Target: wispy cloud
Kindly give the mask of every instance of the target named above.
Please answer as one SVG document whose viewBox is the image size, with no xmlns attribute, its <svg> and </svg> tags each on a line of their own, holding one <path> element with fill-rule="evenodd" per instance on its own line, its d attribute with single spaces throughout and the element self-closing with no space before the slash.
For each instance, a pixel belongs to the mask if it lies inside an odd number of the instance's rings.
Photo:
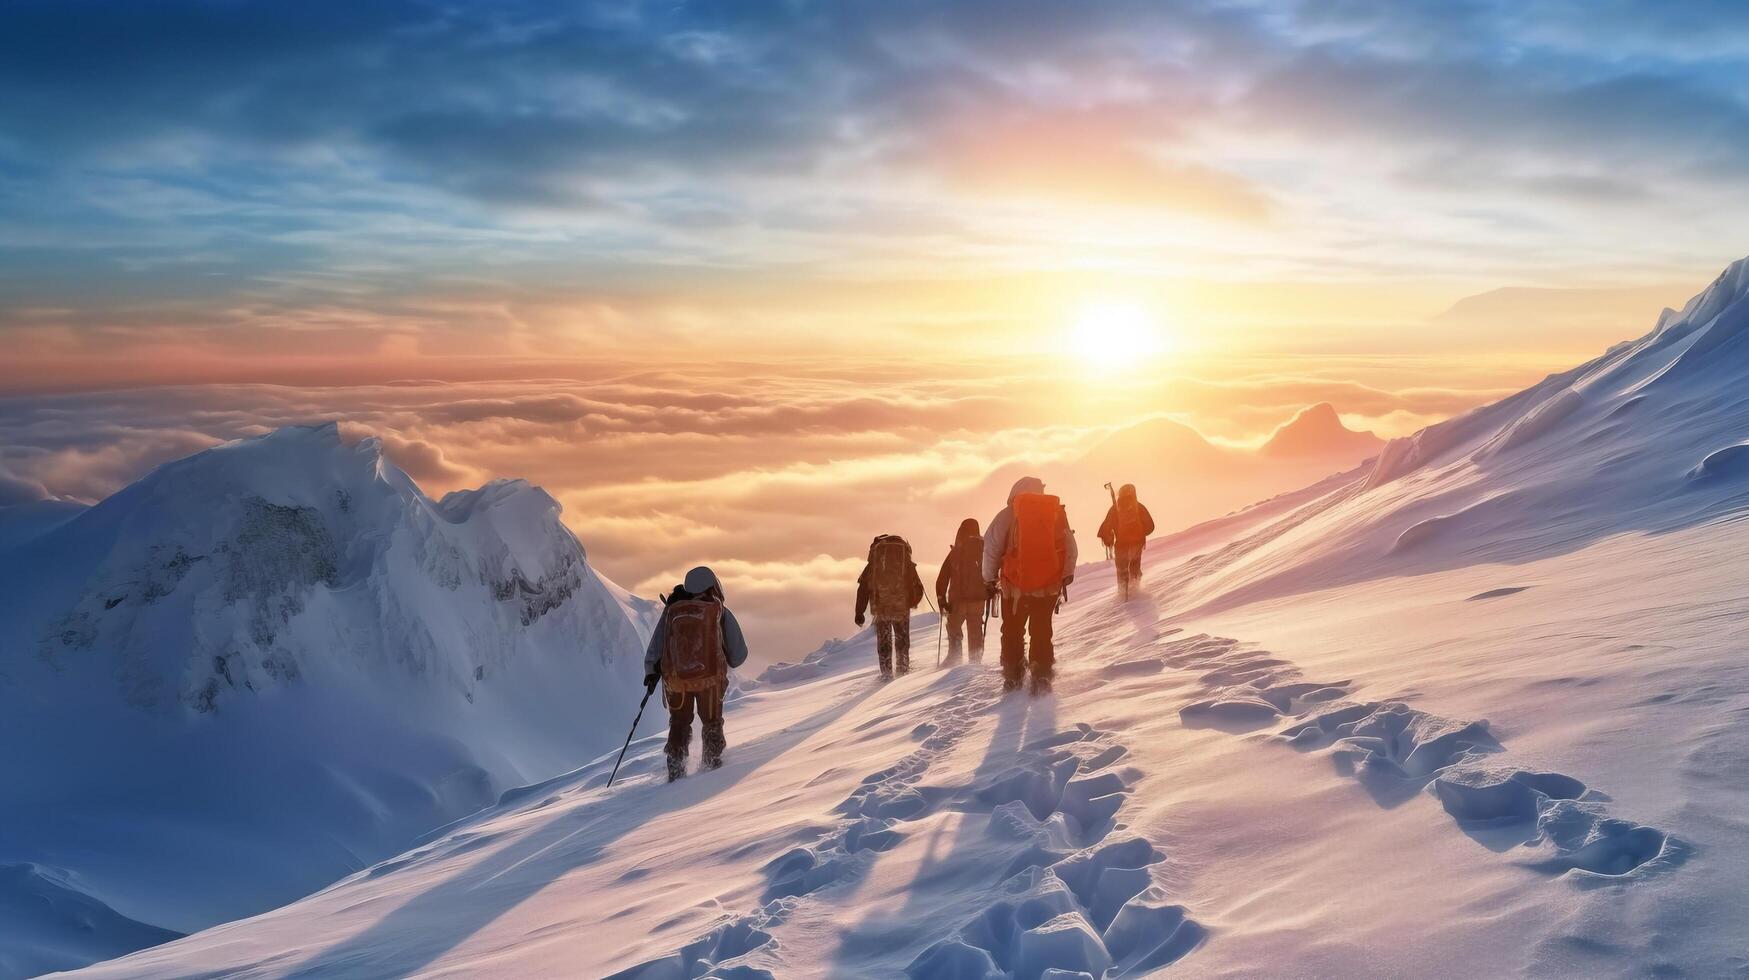
<svg viewBox="0 0 1749 980">
<path fill-rule="evenodd" d="M 0 332 L 34 352 L 156 351 L 156 356 L 408 358 L 488 352 L 536 356 L 712 333 L 765 344 L 897 344 L 912 316 L 951 317 L 961 335 L 999 337 L 1013 322 L 979 322 L 972 302 L 925 314 L 880 300 L 854 309 L 817 293 L 848 281 L 984 280 L 1085 266 L 1204 281 L 1430 277 L 1479 286 L 1615 274 L 1700 277 L 1741 249 L 1738 184 L 1749 166 L 1749 109 L 1739 89 L 1749 18 L 1733 4 L 1427 3 L 923 3 L 776 5 L 632 3 L 441 5 L 412 0 L 287 8 L 174 0 L 151 4 L 22 0 L 0 11 Z"/>
</svg>

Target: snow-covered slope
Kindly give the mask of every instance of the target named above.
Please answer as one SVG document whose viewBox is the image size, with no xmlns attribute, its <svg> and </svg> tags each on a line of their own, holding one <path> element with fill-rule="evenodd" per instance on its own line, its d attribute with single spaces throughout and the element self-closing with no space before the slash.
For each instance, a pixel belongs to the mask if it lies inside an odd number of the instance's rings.
<svg viewBox="0 0 1749 980">
<path fill-rule="evenodd" d="M 1264 527 L 1249 531 L 1183 568 L 1174 601 L 1194 606 L 1228 606 L 1267 596 L 1394 575 L 1413 574 L 1488 561 L 1522 562 L 1574 551 L 1612 535 L 1630 532 L 1663 534 L 1740 510 L 1749 500 L 1740 445 L 1749 437 L 1749 270 L 1748 259 L 1735 263 L 1680 312 L 1666 311 L 1652 332 L 1509 398 L 1388 443 L 1370 469 Z"/>
<path fill-rule="evenodd" d="M 1737 817 L 1749 793 L 1741 769 L 1749 680 L 1717 623 L 1749 620 L 1749 603 L 1692 563 L 1699 541 L 1672 534 L 1646 549 L 1617 546 L 1603 560 L 1551 559 L 1510 576 L 1494 565 L 1396 581 L 1355 608 L 1333 593 L 1260 607 L 1248 620 L 1175 622 L 1154 595 L 1118 605 L 1108 567 L 1085 567 L 1059 625 L 1061 674 L 1053 698 L 1002 697 L 991 664 L 930 670 L 931 620 L 915 620 L 920 673 L 879 686 L 868 636 L 829 645 L 801 665 L 774 668 L 728 711 L 729 750 L 725 769 L 664 785 L 657 738 L 635 742 L 619 784 L 605 789 L 610 754 L 569 775 L 527 788 L 405 853 L 285 908 L 92 968 L 82 976 L 393 977 L 1044 977 L 1048 976 L 1539 977 L 1726 976 L 1741 963 L 1749 832 Z M 1749 535 L 1737 529 L 1701 553 L 1707 561 L 1749 561 Z M 1651 673 L 1628 648 L 1653 634 L 1668 638 Z M 1531 592 L 1467 601 L 1523 581 L 1541 583 Z M 1640 589 L 1632 559 L 1643 572 L 1681 570 Z M 1481 608 L 1496 617 L 1488 631 L 1473 629 Z"/>
<path fill-rule="evenodd" d="M 1749 275 L 1741 264 L 1649 336 L 1502 402 L 1393 444 L 1374 464 L 1163 540 L 1150 551 L 1143 596 L 1118 604 L 1109 565 L 1084 565 L 1058 624 L 1059 679 L 1054 697 L 1002 696 L 991 664 L 928 670 L 933 619 L 914 620 L 917 674 L 879 686 L 866 633 L 770 671 L 730 703 L 727 766 L 670 787 L 660 782 L 657 739 L 634 743 L 623 784 L 604 787 L 612 756 L 516 792 L 399 855 L 287 907 L 92 968 L 91 977 L 207 976 L 1064 977 L 1175 973 L 1205 977 L 1723 977 L 1743 974 L 1749 905 L 1749 671 L 1743 657 L 1749 598 L 1732 573 L 1749 565 L 1749 476 L 1744 475 Z"/>
<path fill-rule="evenodd" d="M 406 846 L 415 835 L 479 808 L 504 789 L 567 770 L 614 742 L 627 720 L 614 711 L 638 685 L 650 609 L 595 574 L 548 494 L 521 481 L 499 481 L 433 502 L 384 457 L 374 438 L 346 446 L 331 423 L 228 444 L 165 466 L 94 507 L 73 514 L 44 502 L 0 527 L 13 529 L 0 556 L 0 743 L 11 747 L 0 799 L 0 863 L 36 869 L 0 879 L 0 903 L 51 886 L 109 908 L 89 923 L 87 958 L 116 954 L 121 935 L 106 922 L 188 931 L 274 907 Z M 162 932 L 133 927 L 135 941 L 161 939 Z"/>
</svg>

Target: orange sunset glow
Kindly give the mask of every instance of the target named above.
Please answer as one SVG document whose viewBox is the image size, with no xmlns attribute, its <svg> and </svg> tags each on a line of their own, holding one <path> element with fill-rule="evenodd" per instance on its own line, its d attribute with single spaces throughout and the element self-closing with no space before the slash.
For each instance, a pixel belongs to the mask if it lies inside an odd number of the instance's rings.
<svg viewBox="0 0 1749 980">
<path fill-rule="evenodd" d="M 1122 16 L 1041 10 L 999 26 L 946 4 L 878 16 L 816 7 L 793 24 L 719 12 L 620 20 L 586 13 L 553 35 L 609 45 L 581 62 L 530 63 L 508 34 L 434 69 L 398 38 L 398 20 L 288 26 L 196 9 L 140 30 L 208 30 L 257 55 L 236 73 L 165 63 L 72 80 L 83 69 L 46 62 L 0 97 L 0 160 L 35 174 L 4 184 L 8 261 L 0 275 L 1 386 L 10 391 L 0 465 L 30 491 L 96 501 L 166 458 L 291 421 L 338 417 L 355 436 L 373 431 L 432 493 L 519 474 L 550 488 L 604 570 L 644 590 L 676 574 L 688 554 L 739 564 L 761 595 L 837 594 L 871 527 L 907 525 L 923 538 L 1014 464 L 1098 460 L 1104 441 L 1168 418 L 1223 450 L 1256 447 L 1305 408 L 1328 402 L 1348 427 L 1390 438 L 1484 402 L 1629 334 L 1704 280 L 1729 250 L 1730 209 L 1694 207 L 1700 196 L 1582 114 L 1587 80 L 1527 79 L 1528 100 L 1505 94 L 1514 65 L 1477 87 L 1459 126 L 1429 131 L 1416 116 L 1438 66 L 1405 57 L 1422 39 L 1304 17 L 1301 33 L 1275 31 L 1261 10 L 1219 18 L 1188 7 Z M 1181 527 L 1294 483 L 1298 470 L 1224 487 L 1174 475 L 1160 465 L 1171 521 Z M 1615 52 L 1568 23 L 1536 28 L 1551 48 L 1613 64 Z M 185 83 L 214 93 L 208 109 L 189 117 L 165 110 Z M 1625 230 L 1689 220 L 1683 246 Z M 1632 122 L 1653 140 L 1668 123 L 1650 110 Z M 263 135 L 251 122 L 279 114 L 303 121 Z M 268 79 L 324 79 L 307 97 Z M 453 44 L 486 25 L 461 14 Z M 1556 139 L 1539 113 L 1569 120 Z M 1523 106 L 1488 117 L 1487 99 Z M 1457 179 L 1485 163 L 1495 180 Z M 1091 488 L 1121 474 L 1086 472 Z"/>
</svg>

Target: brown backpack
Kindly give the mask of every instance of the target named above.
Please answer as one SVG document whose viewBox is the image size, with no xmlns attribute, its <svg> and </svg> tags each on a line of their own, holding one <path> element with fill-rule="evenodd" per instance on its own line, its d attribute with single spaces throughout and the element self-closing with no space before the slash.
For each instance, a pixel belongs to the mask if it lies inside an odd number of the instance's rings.
<svg viewBox="0 0 1749 980">
<path fill-rule="evenodd" d="M 684 599 L 671 602 L 663 611 L 666 624 L 665 641 L 660 662 L 663 681 L 670 692 L 692 692 L 710 689 L 727 682 L 727 662 L 724 654 L 721 628 L 722 604 L 712 599 Z"/>
<path fill-rule="evenodd" d="M 872 541 L 869 556 L 869 569 L 870 607 L 876 619 L 897 620 L 907 618 L 912 604 L 911 590 L 912 562 L 910 545 L 903 538 L 895 535 L 883 535 Z"/>
</svg>

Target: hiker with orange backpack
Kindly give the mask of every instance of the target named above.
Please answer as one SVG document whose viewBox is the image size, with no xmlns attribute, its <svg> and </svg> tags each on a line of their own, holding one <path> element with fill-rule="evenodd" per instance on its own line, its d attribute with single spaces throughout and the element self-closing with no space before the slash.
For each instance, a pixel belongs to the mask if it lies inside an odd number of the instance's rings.
<svg viewBox="0 0 1749 980">
<path fill-rule="evenodd" d="M 1139 503 L 1134 484 L 1125 484 L 1113 495 L 1113 503 L 1098 531 L 1098 536 L 1109 550 L 1115 561 L 1120 598 L 1127 600 L 1141 581 L 1141 558 L 1147 538 L 1156 528 L 1148 509 Z"/>
<path fill-rule="evenodd" d="M 1079 551 L 1060 498 L 1044 493 L 1044 482 L 1031 476 L 1017 480 L 1010 492 L 1007 506 L 988 524 L 983 547 L 982 571 L 988 590 L 1000 590 L 1002 615 L 1001 652 L 1005 693 L 1019 688 L 1030 668 L 1032 695 L 1049 694 L 1054 676 L 1053 617 L 1073 578 Z"/>
<path fill-rule="evenodd" d="M 963 635 L 970 662 L 981 663 L 984 647 L 984 625 L 982 613 L 988 597 L 982 573 L 983 541 L 976 518 L 966 518 L 960 526 L 955 541 L 942 564 L 935 583 L 938 610 L 947 627 L 949 650 L 945 664 L 952 666 L 960 661 Z"/>
<path fill-rule="evenodd" d="M 859 577 L 854 622 L 859 627 L 865 624 L 865 610 L 873 613 L 882 682 L 888 682 L 909 672 L 910 612 L 924 599 L 924 588 L 912 556 L 910 545 L 899 535 L 882 534 L 871 542 L 867 563 Z"/>
<path fill-rule="evenodd" d="M 658 682 L 663 684 L 671 722 L 665 749 L 669 782 L 685 776 L 695 712 L 703 726 L 700 772 L 720 768 L 726 744 L 723 711 L 729 668 L 738 668 L 747 660 L 748 648 L 737 619 L 725 606 L 721 585 L 711 568 L 700 566 L 688 571 L 683 583 L 662 599 L 665 607 L 652 635 L 644 660 L 646 692 L 653 692 Z"/>
</svg>

